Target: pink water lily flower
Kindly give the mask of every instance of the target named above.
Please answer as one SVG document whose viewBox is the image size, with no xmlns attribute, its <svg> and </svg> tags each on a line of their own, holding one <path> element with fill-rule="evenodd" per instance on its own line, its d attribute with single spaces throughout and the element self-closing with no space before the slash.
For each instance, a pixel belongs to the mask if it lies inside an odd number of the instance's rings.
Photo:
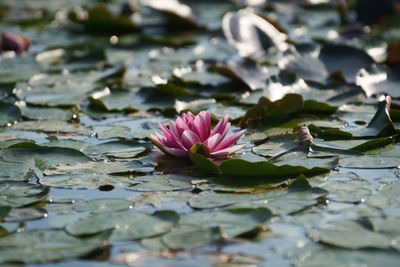
<svg viewBox="0 0 400 267">
<path fill-rule="evenodd" d="M 180 116 L 174 121 L 169 121 L 169 129 L 161 123 L 159 123 L 161 130 L 165 136 L 158 133 L 156 133 L 150 136 L 152 143 L 165 153 L 168 154 L 179 157 L 184 157 L 187 155 L 187 151 L 191 149 L 193 145 L 199 142 L 204 144 L 209 150 L 209 157 L 223 157 L 233 153 L 245 146 L 246 145 L 234 145 L 246 130 L 239 131 L 226 139 L 225 138 L 229 131 L 231 125 L 229 122 L 229 115 L 226 115 L 211 131 L 211 120 L 209 112 L 205 111 L 201 111 L 196 117 L 190 112 L 185 113 Z"/>
</svg>

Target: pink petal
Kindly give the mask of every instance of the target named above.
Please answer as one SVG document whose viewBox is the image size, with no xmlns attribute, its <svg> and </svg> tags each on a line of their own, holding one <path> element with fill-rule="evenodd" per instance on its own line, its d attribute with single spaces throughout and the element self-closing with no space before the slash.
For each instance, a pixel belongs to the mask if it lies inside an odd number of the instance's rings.
<svg viewBox="0 0 400 267">
<path fill-rule="evenodd" d="M 161 130 L 168 139 L 172 139 L 172 134 L 169 129 L 164 126 L 161 122 L 159 122 L 159 126 Z"/>
<path fill-rule="evenodd" d="M 197 134 L 190 130 L 185 130 L 182 135 L 182 144 L 183 144 L 185 148 L 189 150 L 192 146 L 198 142 L 201 142 L 200 138 Z"/>
<path fill-rule="evenodd" d="M 194 120 L 195 118 L 195 117 L 189 110 L 189 112 L 182 114 L 182 116 L 188 126 L 191 128 Z"/>
<path fill-rule="evenodd" d="M 165 149 L 165 153 L 166 152 L 171 155 L 179 157 L 185 157 L 187 152 L 187 151 L 182 149 L 176 148 L 170 148 L 166 147 Z"/>
<path fill-rule="evenodd" d="M 203 135 L 204 135 L 202 140 L 206 140 L 210 135 L 211 127 L 211 120 L 210 115 L 208 111 L 201 111 L 198 116 L 200 116 L 200 117 L 202 121 L 202 125 Z"/>
<path fill-rule="evenodd" d="M 156 132 L 154 137 L 153 134 L 151 137 L 154 139 L 155 136 L 157 139 L 163 146 L 173 148 L 181 148 L 182 150 L 182 146 L 181 146 L 175 142 L 157 133 Z"/>
<path fill-rule="evenodd" d="M 159 123 L 160 128 L 162 132 L 163 132 L 167 139 L 168 139 L 172 142 L 176 143 L 180 148 L 185 149 L 185 148 L 179 139 L 173 134 L 172 134 L 170 130 L 166 128 L 163 124 Z"/>
<path fill-rule="evenodd" d="M 179 139 L 180 139 L 180 138 L 182 134 L 183 133 L 179 133 L 177 127 L 176 128 L 176 123 L 174 121 L 170 120 L 169 125 L 170 132 L 174 135 Z"/>
<path fill-rule="evenodd" d="M 221 138 L 224 139 L 228 133 L 230 129 L 231 124 L 232 123 L 228 122 L 223 130 L 221 134 Z"/>
<path fill-rule="evenodd" d="M 204 118 L 205 122 L 206 129 L 207 135 L 207 139 L 210 135 L 211 131 L 211 118 L 209 112 L 207 111 L 205 115 L 205 120 Z"/>
<path fill-rule="evenodd" d="M 220 150 L 210 153 L 211 156 L 217 157 L 221 157 L 226 156 L 235 152 L 246 146 L 244 145 L 235 145 L 237 146 L 233 146 Z"/>
<path fill-rule="evenodd" d="M 159 141 L 157 136 L 155 135 L 151 135 L 150 138 L 149 138 L 152 143 L 156 146 L 163 152 L 166 154 L 174 155 L 175 156 L 182 157 L 186 156 L 186 152 L 188 152 L 184 149 L 178 148 L 174 148 L 163 146 Z"/>
<path fill-rule="evenodd" d="M 234 134 L 228 138 L 216 147 L 215 150 L 220 150 L 229 147 L 235 143 L 243 134 L 246 130 L 242 130 Z"/>
<path fill-rule="evenodd" d="M 222 135 L 223 131 L 224 131 L 229 120 L 229 115 L 227 115 L 216 125 L 211 134 L 211 136 L 216 134 L 218 133 Z"/>
<path fill-rule="evenodd" d="M 192 131 L 194 132 L 200 137 L 201 141 L 203 141 L 207 139 L 209 135 L 209 131 L 207 134 L 207 128 L 205 120 L 205 115 L 203 110 L 200 114 L 195 117 L 194 122 L 192 127 Z"/>
<path fill-rule="evenodd" d="M 190 130 L 190 128 L 182 117 L 178 117 L 176 121 L 176 125 L 178 132 L 179 136 L 181 136 L 184 130 Z"/>
<path fill-rule="evenodd" d="M 205 141 L 202 143 L 205 145 L 209 148 L 210 151 L 213 151 L 215 147 L 219 144 L 222 139 L 221 140 L 221 135 L 219 134 L 215 134 L 215 135 L 210 137 Z"/>
</svg>

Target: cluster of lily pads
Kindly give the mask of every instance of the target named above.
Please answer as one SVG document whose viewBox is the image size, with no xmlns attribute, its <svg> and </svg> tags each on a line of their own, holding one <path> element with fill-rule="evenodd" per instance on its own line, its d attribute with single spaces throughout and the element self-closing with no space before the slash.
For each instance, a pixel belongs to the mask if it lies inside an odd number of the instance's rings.
<svg viewBox="0 0 400 267">
<path fill-rule="evenodd" d="M 160 266 L 205 266 L 223 264 L 287 266 L 293 264 L 299 266 L 374 265 L 397 266 L 400 255 L 400 232 L 399 227 L 400 187 L 398 167 L 400 163 L 399 131 L 400 95 L 398 21 L 389 18 L 379 25 L 355 31 L 352 26 L 341 25 L 335 4 L 328 1 L 260 1 L 202 1 L 152 0 L 132 1 L 118 0 L 34 1 L 25 0 L 0 2 L 0 27 L 29 45 L 20 51 L 8 45 L 0 56 L 0 263 L 29 263 L 63 261 L 68 264 Z M 181 140 L 170 134 L 176 130 Z"/>
</svg>

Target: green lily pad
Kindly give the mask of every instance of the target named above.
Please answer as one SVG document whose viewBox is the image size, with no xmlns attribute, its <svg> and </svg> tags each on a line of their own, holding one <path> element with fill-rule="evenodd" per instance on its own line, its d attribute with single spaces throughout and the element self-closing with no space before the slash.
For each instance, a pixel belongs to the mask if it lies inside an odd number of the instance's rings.
<svg viewBox="0 0 400 267">
<path fill-rule="evenodd" d="M 97 161 L 95 162 L 91 161 L 67 165 L 62 165 L 54 166 L 45 170 L 45 176 L 40 177 L 40 182 L 49 186 L 69 188 L 82 188 L 93 189 L 98 188 L 104 185 L 109 185 L 116 187 L 124 188 L 134 183 L 135 181 L 126 176 L 120 176 L 122 175 L 139 172 L 142 173 L 152 172 L 155 166 L 144 164 L 138 160 L 133 160 L 135 161 L 127 162 Z"/>
<path fill-rule="evenodd" d="M 370 248 L 389 249 L 391 239 L 384 235 L 379 233 L 374 232 L 363 227 L 360 223 L 352 221 L 344 221 L 333 226 L 318 230 L 318 232 L 311 232 L 310 237 L 317 241 L 339 247 L 351 249 Z"/>
<path fill-rule="evenodd" d="M 239 62 L 230 60 L 223 64 L 217 64 L 213 66 L 214 70 L 223 75 L 240 81 L 247 85 L 251 90 L 262 89 L 265 87 L 265 82 L 267 78 L 273 74 L 273 72 L 262 66 L 258 64 L 251 61 L 245 61 Z"/>
<path fill-rule="evenodd" d="M 390 267 L 396 267 L 398 264 L 398 253 L 379 249 L 360 249 L 356 250 L 336 248 L 329 246 L 319 246 L 313 250 L 307 250 L 307 247 L 304 248 L 305 252 L 299 256 L 299 260 L 296 261 L 296 266 L 356 266 L 365 265 L 378 266 L 382 265 Z"/>
<path fill-rule="evenodd" d="M 266 192 L 268 193 L 248 194 L 222 193 L 218 193 L 210 191 L 206 191 L 192 197 L 189 201 L 190 206 L 194 208 L 209 208 L 226 207 L 255 208 L 257 207 L 270 209 L 274 214 L 283 215 L 292 213 L 317 204 L 318 202 L 317 198 L 326 195 L 327 191 L 316 188 L 311 188 L 306 181 L 302 180 L 303 178 L 298 181 L 299 182 L 291 185 L 288 190 Z"/>
<path fill-rule="evenodd" d="M 21 207 L 35 203 L 44 200 L 48 195 L 49 191 L 48 187 L 34 185 L 21 182 L 0 182 L 0 192 L 1 196 L 0 203 L 0 207 Z"/>
<path fill-rule="evenodd" d="M 61 121 L 53 120 L 46 120 L 39 123 L 36 121 L 25 121 L 15 124 L 14 125 L 10 127 L 10 129 L 15 130 L 19 130 L 40 131 L 50 133 L 58 132 L 65 133 L 75 133 L 90 132 L 91 129 L 89 127 L 85 127 L 79 124 L 68 124 Z"/>
<path fill-rule="evenodd" d="M 8 214 L 6 218 L 5 219 L 6 222 L 14 222 L 34 220 L 43 218 L 47 216 L 47 214 L 46 210 L 39 208 L 14 208 Z"/>
<path fill-rule="evenodd" d="M 346 79 L 350 83 L 355 82 L 357 73 L 363 68 L 368 67 L 374 63 L 374 61 L 367 53 L 362 50 L 355 48 L 351 46 L 343 45 L 329 44 L 325 44 L 322 48 L 320 52 L 319 58 L 323 61 L 329 73 L 341 71 Z"/>
<path fill-rule="evenodd" d="M 152 175 L 150 176 L 142 176 L 135 178 L 132 185 L 127 188 L 128 190 L 143 191 L 168 191 L 179 190 L 190 189 L 193 187 L 191 183 L 190 184 L 191 178 L 186 176 L 180 175 Z"/>
<path fill-rule="evenodd" d="M 285 178 L 297 176 L 301 174 L 308 175 L 313 175 L 327 172 L 338 164 L 338 158 L 334 156 L 330 157 L 326 157 L 319 159 L 307 158 L 308 150 L 306 147 L 300 147 L 295 151 L 290 151 L 290 153 L 284 154 L 274 158 L 273 161 L 263 161 L 251 162 L 241 159 L 231 159 L 223 160 L 221 164 L 216 164 L 207 158 L 198 153 L 202 148 L 202 143 L 196 143 L 189 152 L 189 157 L 196 165 L 205 170 L 225 176 L 262 177 L 280 177 Z"/>
<path fill-rule="evenodd" d="M 35 174 L 41 177 L 41 172 L 53 165 L 60 164 L 72 164 L 78 162 L 87 162 L 91 160 L 80 152 L 76 150 L 65 148 L 40 147 L 38 148 L 15 148 L 5 149 L 0 151 L 0 168 L 2 171 L 0 179 L 5 180 L 22 181 L 30 179 Z"/>
<path fill-rule="evenodd" d="M 395 217 L 389 216 L 391 217 L 379 218 L 368 218 L 368 222 L 372 225 L 372 229 L 376 232 L 385 233 L 392 235 L 392 236 L 400 234 L 400 230 L 398 226 L 400 222 L 400 218 L 399 217 Z"/>
<path fill-rule="evenodd" d="M 75 149 L 76 150 L 80 150 L 84 147 L 88 145 L 88 143 L 83 141 L 71 139 L 57 139 L 59 140 L 55 140 L 45 143 L 41 144 L 42 146 L 51 147 L 59 147 Z"/>
<path fill-rule="evenodd" d="M 79 16 L 79 14 L 74 11 L 69 14 L 69 19 L 74 22 L 80 24 L 84 26 L 85 30 L 98 33 L 124 33 L 129 32 L 136 31 L 136 27 L 133 23 L 129 16 L 124 15 L 116 16 L 111 13 L 105 6 L 99 6 L 94 6 L 87 11 L 87 16 L 83 18 Z"/>
<path fill-rule="evenodd" d="M 279 58 L 277 63 L 281 70 L 288 72 L 295 73 L 304 79 L 310 81 L 325 83 L 329 77 L 329 73 L 325 65 L 318 57 L 318 48 L 312 47 L 310 46 L 316 46 L 312 43 L 306 44 L 301 47 L 302 48 L 307 45 L 314 51 L 305 53 L 301 51 L 300 46 L 297 50 L 294 46 L 289 50 L 285 51 L 282 57 Z"/>
<path fill-rule="evenodd" d="M 134 157 L 142 152 L 146 149 L 147 145 L 136 141 L 126 140 L 122 140 L 118 141 L 114 141 L 93 145 L 89 145 L 80 150 L 86 154 L 103 154 L 109 156 L 113 156 L 119 158 L 129 158 Z"/>
<path fill-rule="evenodd" d="M 369 123 L 366 128 L 360 130 L 356 130 L 351 133 L 355 136 L 362 137 L 389 136 L 395 134 L 394 126 L 391 119 L 389 115 L 389 110 L 388 101 L 391 101 L 387 98 L 379 103 L 377 111 L 374 116 Z"/>
<path fill-rule="evenodd" d="M 195 225 L 203 227 L 219 227 L 224 237 L 230 238 L 250 232 L 260 227 L 268 221 L 272 217 L 272 213 L 267 208 L 259 208 L 257 209 L 243 209 L 231 210 L 209 211 L 199 211 L 190 213 L 186 213 L 181 215 L 180 223 L 184 225 Z"/>
<path fill-rule="evenodd" d="M 282 134 L 284 135 L 280 135 L 269 138 L 266 143 L 253 147 L 252 150 L 255 154 L 264 156 L 265 157 L 272 157 L 277 156 L 291 149 L 293 149 L 299 146 L 298 140 L 297 139 L 295 135 L 291 134 Z"/>
<path fill-rule="evenodd" d="M 302 110 L 303 106 L 303 99 L 301 95 L 295 94 L 286 94 L 282 99 L 272 102 L 265 97 L 261 97 L 256 105 L 250 108 L 246 113 L 240 124 L 241 127 L 246 127 L 253 124 L 258 121 L 276 116 L 280 116 L 285 115 L 296 113 Z"/>
<path fill-rule="evenodd" d="M 29 231 L 18 233 L 14 233 L 0 238 L 0 262 L 14 262 L 37 263 L 76 258 L 86 255 L 97 248 L 105 244 L 104 243 L 109 237 L 111 233 L 107 232 L 102 233 L 92 236 L 81 238 L 70 236 L 62 230 L 52 230 L 41 230 Z"/>
<path fill-rule="evenodd" d="M 222 236 L 218 227 L 206 227 L 194 225 L 178 225 L 172 232 L 165 234 L 162 238 L 162 242 L 168 247 L 172 249 L 183 249 L 190 250 L 207 243 L 220 239 Z"/>
<path fill-rule="evenodd" d="M 80 201 L 74 202 L 73 207 L 73 209 L 80 212 L 103 213 L 126 210 L 131 209 L 134 204 L 133 202 L 125 199 L 111 198 L 104 198 L 102 199 L 95 199 L 87 201 Z"/>
<path fill-rule="evenodd" d="M 84 173 L 80 175 L 62 175 L 44 176 L 39 179 L 41 184 L 52 187 L 64 188 L 75 189 L 95 189 L 100 188 L 103 186 L 109 186 L 121 188 L 125 188 L 129 186 L 133 181 L 126 177 L 122 176 L 118 176 L 97 174 Z"/>
<path fill-rule="evenodd" d="M 40 67 L 37 63 L 34 58 L 30 56 L 25 56 L 27 57 L 22 57 L 2 58 L 0 62 L 0 83 L 4 84 L 17 82 L 27 80 L 40 71 Z"/>
<path fill-rule="evenodd" d="M 396 213 L 396 210 L 398 210 L 398 206 L 397 204 L 400 200 L 400 183 L 398 182 L 393 182 L 395 183 L 387 184 L 382 186 L 369 198 L 367 203 L 372 206 L 377 207 L 385 211 L 385 213 Z"/>
<path fill-rule="evenodd" d="M 21 114 L 24 118 L 36 120 L 55 120 L 66 121 L 72 118 L 72 116 L 74 112 L 72 109 L 64 109 L 52 107 L 40 107 L 27 105 L 23 102 L 17 102 L 17 107 L 21 110 Z"/>
<path fill-rule="evenodd" d="M 19 120 L 21 116 L 21 112 L 20 111 L 15 105 L 8 103 L 4 102 L 0 102 L 0 125 L 4 125 L 8 123 L 13 123 L 18 120 Z"/>
<path fill-rule="evenodd" d="M 179 219 L 179 215 L 172 211 L 160 211 L 150 214 L 127 211 L 120 211 L 122 212 L 102 213 L 88 216 L 71 223 L 66 226 L 66 231 L 70 234 L 78 236 L 93 234 L 109 230 L 114 229 L 113 233 L 111 238 L 115 240 L 132 240 L 146 238 L 163 234 L 171 230 L 176 224 Z"/>
<path fill-rule="evenodd" d="M 173 104 L 173 97 L 160 97 L 160 92 L 155 92 L 158 90 L 154 89 L 142 88 L 138 87 L 136 88 L 131 88 L 128 92 L 127 90 L 111 91 L 107 88 L 100 94 L 97 92 L 93 94 L 89 97 L 89 100 L 92 105 L 100 108 L 107 111 L 146 111 L 150 109 L 163 109 Z M 165 88 L 164 92 L 174 94 L 174 87 L 169 86 Z M 180 89 L 175 89 L 178 91 L 183 91 Z M 177 95 L 181 95 L 178 92 Z M 183 95 L 187 95 L 184 92 Z"/>
</svg>

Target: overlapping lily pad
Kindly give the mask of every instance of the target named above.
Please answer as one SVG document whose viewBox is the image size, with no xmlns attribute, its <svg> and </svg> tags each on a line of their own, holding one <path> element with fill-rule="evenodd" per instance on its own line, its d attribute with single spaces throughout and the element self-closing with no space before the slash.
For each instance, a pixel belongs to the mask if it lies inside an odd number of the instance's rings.
<svg viewBox="0 0 400 267">
<path fill-rule="evenodd" d="M 0 245 L 1 249 L 0 254 L 0 262 L 16 262 L 35 263 L 68 259 L 83 256 L 102 246 L 109 237 L 111 232 L 106 232 L 91 236 L 80 238 L 69 235 L 63 230 L 37 230 L 35 231 L 28 231 L 20 233 L 14 233 L 0 238 Z"/>
<path fill-rule="evenodd" d="M 77 236 L 88 235 L 110 230 L 114 230 L 111 238 L 115 240 L 133 240 L 155 236 L 163 234 L 171 230 L 176 224 L 180 217 L 175 212 L 169 211 L 160 211 L 150 215 L 151 214 L 127 211 L 120 211 L 122 212 L 104 213 L 89 216 L 71 223 L 66 226 L 66 231 L 71 234 Z"/>
</svg>

